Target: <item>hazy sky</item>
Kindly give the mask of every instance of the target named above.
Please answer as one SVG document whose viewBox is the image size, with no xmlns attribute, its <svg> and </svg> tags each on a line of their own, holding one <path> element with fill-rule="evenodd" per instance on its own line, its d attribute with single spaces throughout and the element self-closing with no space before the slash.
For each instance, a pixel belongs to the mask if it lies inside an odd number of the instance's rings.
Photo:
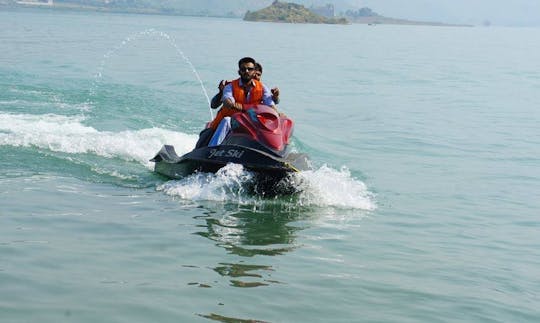
<svg viewBox="0 0 540 323">
<path fill-rule="evenodd" d="M 489 20 L 495 25 L 507 25 L 522 26 L 529 25 L 540 26 L 540 0 L 341 0 L 343 1 L 336 0 L 336 7 L 340 3 L 349 3 L 354 4 L 359 7 L 369 7 L 376 12 L 384 16 L 417 20 L 423 20 L 453 23 L 480 24 L 485 20 Z"/>
</svg>

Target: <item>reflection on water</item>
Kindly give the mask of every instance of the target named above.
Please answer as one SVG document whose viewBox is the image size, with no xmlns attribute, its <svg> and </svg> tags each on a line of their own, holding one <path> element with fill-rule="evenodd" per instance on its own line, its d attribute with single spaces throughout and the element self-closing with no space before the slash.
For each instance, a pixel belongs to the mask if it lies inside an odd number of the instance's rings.
<svg viewBox="0 0 540 323">
<path fill-rule="evenodd" d="M 272 271 L 271 266 L 257 265 L 236 264 L 232 263 L 220 263 L 218 267 L 214 268 L 216 272 L 223 276 L 236 277 L 255 277 L 261 279 L 264 277 L 260 274 L 252 272 L 256 271 Z M 265 286 L 269 284 L 260 282 L 248 282 L 237 280 L 231 280 L 231 284 L 236 287 L 252 287 Z"/>
<path fill-rule="evenodd" d="M 306 228 L 306 223 L 301 221 L 308 218 L 310 213 L 305 206 L 302 210 L 287 203 L 282 203 L 278 200 L 266 201 L 254 205 L 240 205 L 236 204 L 227 206 L 218 213 L 210 210 L 203 215 L 195 218 L 204 221 L 199 227 L 203 230 L 194 233 L 214 241 L 215 245 L 226 250 L 229 254 L 239 256 L 234 258 L 239 260 L 218 263 L 212 268 L 214 272 L 229 280 L 229 285 L 235 288 L 253 288 L 286 283 L 271 278 L 276 268 L 268 264 L 272 258 L 267 256 L 279 256 L 298 248 L 295 239 L 298 231 Z M 197 314 L 204 318 L 220 322 L 265 322 L 258 320 L 224 316 L 216 313 Z M 265 264 L 261 264 L 261 256 L 266 260 Z"/>
<path fill-rule="evenodd" d="M 221 315 L 215 314 L 211 313 L 213 314 L 203 315 L 199 315 L 202 317 L 216 321 L 228 323 L 265 323 L 265 321 L 256 320 L 248 319 L 242 319 L 226 317 Z"/>
<path fill-rule="evenodd" d="M 218 215 L 211 211 L 202 216 L 195 217 L 205 222 L 199 226 L 205 230 L 194 233 L 216 242 L 216 246 L 223 248 L 230 253 L 242 257 L 239 262 L 228 262 L 218 263 L 212 270 L 224 277 L 230 277 L 230 286 L 247 288 L 264 286 L 279 282 L 270 278 L 275 269 L 270 265 L 262 265 L 258 263 L 249 263 L 249 261 L 255 262 L 255 256 L 278 256 L 291 251 L 298 247 L 295 243 L 296 232 L 304 228 L 300 221 L 308 216 L 305 210 L 291 210 L 290 205 L 285 206 L 275 201 L 259 205 L 229 206 L 235 210 L 227 210 L 225 215 Z"/>
</svg>

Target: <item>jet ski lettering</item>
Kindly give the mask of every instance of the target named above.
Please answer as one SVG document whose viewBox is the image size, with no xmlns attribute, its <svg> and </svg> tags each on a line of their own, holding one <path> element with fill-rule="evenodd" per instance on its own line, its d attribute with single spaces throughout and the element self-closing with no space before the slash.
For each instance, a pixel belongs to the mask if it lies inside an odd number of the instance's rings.
<svg viewBox="0 0 540 323">
<path fill-rule="evenodd" d="M 238 159 L 242 157 L 244 153 L 244 150 L 231 149 L 227 150 L 221 149 L 211 149 L 208 158 L 221 157 L 236 158 Z"/>
<path fill-rule="evenodd" d="M 231 149 L 227 151 L 227 157 L 236 158 L 241 158 L 244 153 L 244 150 L 241 150 Z"/>
</svg>

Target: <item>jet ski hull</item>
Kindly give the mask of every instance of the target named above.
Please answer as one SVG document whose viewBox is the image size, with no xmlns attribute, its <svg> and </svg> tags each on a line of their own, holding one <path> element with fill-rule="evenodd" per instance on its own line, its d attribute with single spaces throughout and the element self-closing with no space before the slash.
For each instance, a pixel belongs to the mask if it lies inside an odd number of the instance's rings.
<svg viewBox="0 0 540 323">
<path fill-rule="evenodd" d="M 214 147 L 204 147 L 196 149 L 184 155 L 179 157 L 176 153 L 173 146 L 165 145 L 151 161 L 155 162 L 155 172 L 170 178 L 179 179 L 197 172 L 206 172 L 215 173 L 221 168 L 230 163 L 242 164 L 244 168 L 269 177 L 273 177 L 279 180 L 287 175 L 287 174 L 309 169 L 309 162 L 306 154 L 302 154 L 290 153 L 284 158 L 274 156 L 266 152 L 253 148 L 235 145 L 222 145 Z"/>
</svg>

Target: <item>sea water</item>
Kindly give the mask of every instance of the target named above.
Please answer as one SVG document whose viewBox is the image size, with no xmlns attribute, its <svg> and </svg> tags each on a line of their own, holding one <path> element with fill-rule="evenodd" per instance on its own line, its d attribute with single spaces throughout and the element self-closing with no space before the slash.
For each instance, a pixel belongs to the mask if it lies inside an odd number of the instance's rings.
<svg viewBox="0 0 540 323">
<path fill-rule="evenodd" d="M 249 321 L 286 322 L 533 322 L 540 320 L 540 170 L 540 59 L 540 30 L 523 28 L 272 24 L 226 19 L 23 10 L 0 12 L 0 322 L 226 322 Z M 253 175 L 238 165 L 230 165 L 216 174 L 197 174 L 174 182 L 153 174 L 150 160 L 163 144 L 173 144 L 179 154 L 191 150 L 204 123 L 210 119 L 208 101 L 220 80 L 237 78 L 237 59 L 251 55 L 264 65 L 263 81 L 282 90 L 280 109 L 296 121 L 292 148 L 310 155 L 314 168 L 296 176 L 303 193 L 273 198 L 250 195 L 245 188 Z"/>
</svg>

